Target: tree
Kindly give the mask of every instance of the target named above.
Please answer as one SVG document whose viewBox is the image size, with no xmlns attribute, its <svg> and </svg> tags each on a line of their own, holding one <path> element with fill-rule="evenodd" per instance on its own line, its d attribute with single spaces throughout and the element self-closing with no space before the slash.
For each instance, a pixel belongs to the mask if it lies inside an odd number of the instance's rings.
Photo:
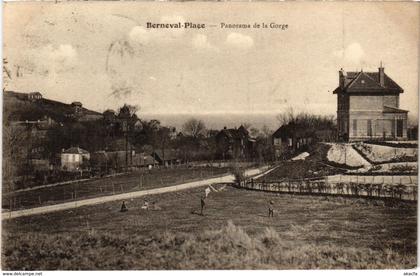
<svg viewBox="0 0 420 276">
<path fill-rule="evenodd" d="M 242 122 L 241 124 L 245 129 L 249 131 L 252 125 L 251 124 L 246 122 Z"/>
<path fill-rule="evenodd" d="M 261 134 L 259 129 L 254 127 L 253 126 L 250 130 L 250 136 L 255 138 L 260 136 Z"/>
<path fill-rule="evenodd" d="M 291 122 L 294 122 L 296 119 L 296 115 L 292 107 L 288 107 L 285 111 L 277 115 L 276 117 L 280 124 L 280 126 L 285 125 L 286 125 Z"/>
<path fill-rule="evenodd" d="M 136 113 L 139 109 L 139 107 L 135 105 L 124 104 L 123 107 L 120 108 L 117 116 L 121 119 L 127 119 L 135 117 L 137 120 L 137 116 Z"/>
<path fill-rule="evenodd" d="M 182 128 L 185 135 L 190 136 L 196 139 L 205 134 L 206 128 L 204 122 L 201 120 L 197 120 L 199 119 L 192 118 L 185 122 Z"/>
<path fill-rule="evenodd" d="M 32 146 L 30 136 L 30 132 L 25 128 L 15 127 L 5 124 L 3 127 L 3 185 L 7 187 L 10 191 L 11 190 L 22 187 L 17 187 L 15 181 L 27 171 L 28 167 L 28 159 L 31 147 Z"/>
<path fill-rule="evenodd" d="M 335 128 L 335 120 L 334 116 L 309 114 L 305 112 L 296 113 L 291 106 L 285 110 L 287 111 L 280 114 L 276 117 L 280 124 L 280 126 L 289 124 L 290 123 L 301 124 L 299 125 L 305 126 L 309 128 L 319 129 L 328 128 Z"/>
<path fill-rule="evenodd" d="M 3 90 L 4 92 L 5 88 L 9 82 L 12 78 L 12 74 L 10 69 L 9 69 L 7 64 L 8 64 L 7 58 L 3 58 Z"/>
<path fill-rule="evenodd" d="M 261 129 L 261 133 L 263 134 L 264 138 L 268 139 L 272 135 L 272 131 L 267 125 L 263 125 Z"/>
</svg>

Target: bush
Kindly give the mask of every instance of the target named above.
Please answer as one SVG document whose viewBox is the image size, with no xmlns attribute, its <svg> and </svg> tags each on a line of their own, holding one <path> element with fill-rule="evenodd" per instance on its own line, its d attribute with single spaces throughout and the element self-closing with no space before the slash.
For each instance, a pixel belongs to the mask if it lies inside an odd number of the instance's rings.
<svg viewBox="0 0 420 276">
<path fill-rule="evenodd" d="M 395 172 L 399 172 L 403 173 L 406 172 L 410 172 L 415 171 L 415 168 L 413 166 L 407 165 L 395 165 L 397 166 L 393 166 L 390 170 L 390 171 Z"/>
</svg>

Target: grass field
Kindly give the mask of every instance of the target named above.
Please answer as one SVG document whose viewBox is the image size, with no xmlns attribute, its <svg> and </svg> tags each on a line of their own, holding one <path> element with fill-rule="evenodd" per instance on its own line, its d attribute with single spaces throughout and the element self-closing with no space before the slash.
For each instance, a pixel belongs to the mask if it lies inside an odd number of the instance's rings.
<svg viewBox="0 0 420 276">
<path fill-rule="evenodd" d="M 128 213 L 119 213 L 121 202 L 116 202 L 35 216 L 3 221 L 3 241 L 2 269 L 48 270 L 53 269 L 237 269 L 253 268 L 270 269 L 303 268 L 410 268 L 416 267 L 417 229 L 417 212 L 415 203 L 396 202 L 350 198 L 315 196 L 303 196 L 284 194 L 279 195 L 268 193 L 243 190 L 228 187 L 222 192 L 209 194 L 204 217 L 197 214 L 204 188 L 150 196 L 148 201 L 156 201 L 159 210 L 141 210 L 144 198 L 127 201 Z M 275 218 L 268 218 L 267 205 L 269 200 L 274 200 Z"/>
<path fill-rule="evenodd" d="M 3 195 L 2 201 L 3 209 L 10 209 L 15 210 L 54 204 L 63 202 L 95 197 L 155 188 L 168 186 L 178 184 L 189 181 L 207 178 L 223 174 L 228 172 L 230 168 L 214 168 L 203 167 L 199 168 L 194 168 L 154 169 L 150 174 L 147 172 L 135 171 L 126 175 L 121 175 L 114 177 L 95 179 L 90 181 L 43 188 L 35 190 L 18 192 L 8 195 Z"/>
</svg>

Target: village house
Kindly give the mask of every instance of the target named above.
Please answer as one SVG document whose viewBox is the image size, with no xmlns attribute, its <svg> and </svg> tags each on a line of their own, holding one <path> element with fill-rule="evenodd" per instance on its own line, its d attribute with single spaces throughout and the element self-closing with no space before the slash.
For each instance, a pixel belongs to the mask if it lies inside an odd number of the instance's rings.
<svg viewBox="0 0 420 276">
<path fill-rule="evenodd" d="M 73 107 L 73 111 L 75 114 L 79 114 L 83 112 L 82 103 L 80 102 L 72 102 L 71 105 L 72 109 Z"/>
<path fill-rule="evenodd" d="M 241 125 L 239 128 L 229 129 L 225 127 L 216 135 L 216 140 L 218 155 L 223 159 L 241 159 L 248 158 L 252 157 L 254 151 L 255 145 L 255 139 L 253 139 L 249 136 L 249 132 Z"/>
<path fill-rule="evenodd" d="M 103 117 L 106 122 L 113 123 L 116 121 L 116 116 L 115 111 L 111 109 L 108 109 L 103 112 Z"/>
<path fill-rule="evenodd" d="M 84 163 L 88 161 L 90 159 L 90 155 L 88 151 L 85 150 L 78 147 L 72 147 L 70 148 L 62 151 L 61 154 L 61 169 L 64 171 L 82 171 L 83 169 Z"/>
<path fill-rule="evenodd" d="M 283 125 L 272 134 L 272 142 L 275 154 L 275 159 L 286 158 L 290 155 L 307 149 L 310 144 L 314 142 L 315 132 L 306 124 L 292 122 L 285 125 Z"/>
<path fill-rule="evenodd" d="M 159 164 L 159 162 L 155 160 L 152 156 L 146 153 L 136 153 L 134 157 L 133 158 L 133 166 L 138 167 L 146 167 L 151 166 L 153 167 Z"/>
<path fill-rule="evenodd" d="M 28 100 L 33 101 L 42 99 L 42 94 L 39 92 L 30 92 L 32 93 L 28 93 L 27 96 Z"/>
<path fill-rule="evenodd" d="M 135 155 L 135 151 L 134 147 L 127 139 L 123 138 L 119 138 L 114 140 L 109 143 L 105 150 L 109 160 L 111 161 L 113 169 L 119 170 L 133 166 L 133 156 Z"/>
<path fill-rule="evenodd" d="M 159 165 L 167 167 L 170 166 L 175 165 L 180 163 L 180 160 L 177 158 L 176 153 L 174 150 L 168 150 L 170 149 L 161 150 L 160 149 L 153 151 L 154 152 L 150 155 L 158 162 Z"/>
<path fill-rule="evenodd" d="M 84 108 L 81 102 L 72 102 L 70 105 L 71 108 L 69 114 L 68 112 L 67 117 L 73 118 L 81 122 L 94 121 L 102 119 L 104 116 L 103 114 Z"/>
<path fill-rule="evenodd" d="M 384 69 L 382 65 L 378 68 L 378 72 L 345 72 L 342 68 L 339 72 L 339 85 L 333 92 L 337 97 L 337 123 L 339 139 L 347 141 L 367 140 L 376 139 L 395 139 L 400 140 L 407 139 L 407 111 L 399 108 L 400 102 L 399 97 L 403 90 L 398 84 L 385 74 Z"/>
</svg>

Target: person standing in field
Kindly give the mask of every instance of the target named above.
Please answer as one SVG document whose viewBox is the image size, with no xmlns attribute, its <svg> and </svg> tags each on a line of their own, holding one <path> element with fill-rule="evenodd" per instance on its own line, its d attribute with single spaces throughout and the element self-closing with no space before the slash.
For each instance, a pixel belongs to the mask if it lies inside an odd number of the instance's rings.
<svg viewBox="0 0 420 276">
<path fill-rule="evenodd" d="M 120 211 L 120 212 L 124 212 L 128 211 L 128 208 L 126 206 L 125 201 L 123 201 L 122 204 Z"/>
<path fill-rule="evenodd" d="M 274 215 L 274 203 L 271 199 L 268 206 L 268 215 L 269 217 L 273 217 Z"/>
<path fill-rule="evenodd" d="M 203 213 L 205 206 L 205 198 L 203 195 L 201 198 L 201 212 L 200 213 L 203 217 L 204 214 Z"/>
</svg>

